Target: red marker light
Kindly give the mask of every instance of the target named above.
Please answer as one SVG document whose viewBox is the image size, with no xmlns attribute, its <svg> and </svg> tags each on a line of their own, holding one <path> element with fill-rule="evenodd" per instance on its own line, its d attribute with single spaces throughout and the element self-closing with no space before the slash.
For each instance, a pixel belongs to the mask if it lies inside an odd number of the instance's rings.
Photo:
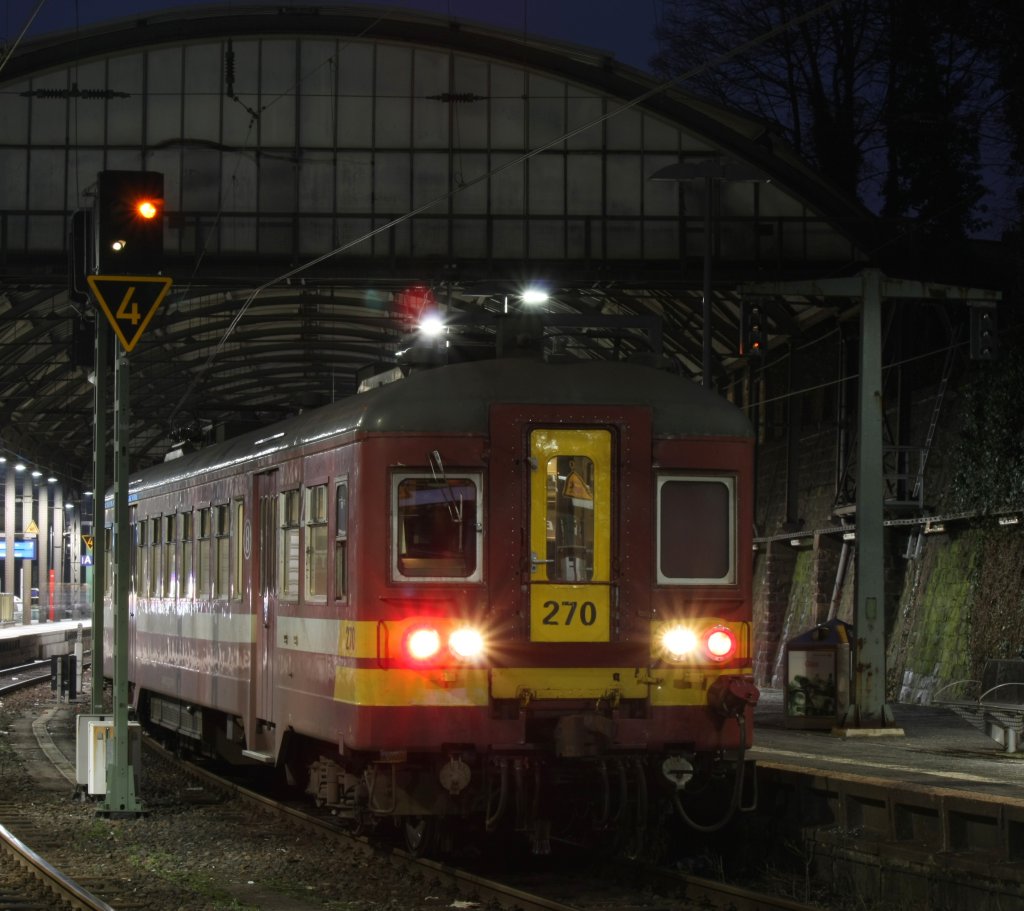
<svg viewBox="0 0 1024 911">
<path fill-rule="evenodd" d="M 721 662 L 731 657 L 736 648 L 736 642 L 734 634 L 729 628 L 720 626 L 713 628 L 706 633 L 704 642 L 707 655 L 711 660 Z"/>
<path fill-rule="evenodd" d="M 437 630 L 429 627 L 419 627 L 409 632 L 405 640 L 406 650 L 410 658 L 416 661 L 426 661 L 436 656 L 441 647 L 441 638 Z"/>
</svg>

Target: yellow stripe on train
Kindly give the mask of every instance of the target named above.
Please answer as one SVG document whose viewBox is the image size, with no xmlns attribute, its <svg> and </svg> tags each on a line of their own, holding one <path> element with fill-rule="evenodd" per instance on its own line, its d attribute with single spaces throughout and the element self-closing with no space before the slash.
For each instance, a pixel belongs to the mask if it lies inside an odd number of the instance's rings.
<svg viewBox="0 0 1024 911">
<path fill-rule="evenodd" d="M 547 699 L 591 699 L 595 700 L 648 699 L 652 705 L 662 707 L 701 706 L 706 704 L 708 688 L 721 673 L 718 669 L 662 668 L 654 670 L 631 668 L 439 668 L 424 669 L 404 668 L 360 668 L 348 666 L 336 668 L 334 700 L 350 704 L 366 706 L 391 706 L 484 707 L 491 698 L 519 700 L 526 704 Z M 727 673 L 749 675 L 753 669 L 730 669 Z"/>
</svg>

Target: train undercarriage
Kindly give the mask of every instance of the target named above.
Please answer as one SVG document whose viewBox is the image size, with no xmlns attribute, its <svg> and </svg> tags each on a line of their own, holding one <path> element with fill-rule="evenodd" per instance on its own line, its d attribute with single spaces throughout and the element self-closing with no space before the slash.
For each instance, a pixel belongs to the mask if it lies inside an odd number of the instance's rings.
<svg viewBox="0 0 1024 911">
<path fill-rule="evenodd" d="M 532 854 L 549 854 L 555 841 L 596 846 L 629 856 L 656 855 L 661 832 L 672 819 L 700 832 L 722 829 L 737 812 L 751 810 L 757 804 L 753 765 L 740 751 L 695 753 L 682 746 L 660 752 L 598 749 L 590 732 L 602 726 L 593 719 L 570 715 L 559 721 L 557 742 L 482 752 L 465 745 L 447 744 L 434 753 L 391 752 L 340 756 L 331 745 L 293 734 L 285 735 L 277 765 L 278 776 L 355 830 L 389 836 L 397 829 L 406 850 L 417 855 L 447 853 L 485 834 L 518 839 Z M 174 737 L 179 748 L 237 765 L 267 769 L 247 752 L 240 719 L 160 696 L 146 695 L 139 703 L 140 720 L 149 728 Z"/>
</svg>

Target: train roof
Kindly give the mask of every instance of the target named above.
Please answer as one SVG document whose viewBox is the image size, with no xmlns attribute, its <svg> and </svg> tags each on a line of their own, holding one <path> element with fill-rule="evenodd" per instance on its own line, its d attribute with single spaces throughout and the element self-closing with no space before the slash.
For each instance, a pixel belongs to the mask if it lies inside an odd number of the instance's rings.
<svg viewBox="0 0 1024 911">
<path fill-rule="evenodd" d="M 506 358 L 433 368 L 313 410 L 139 472 L 131 478 L 132 493 L 205 471 L 237 468 L 277 452 L 356 432 L 486 433 L 491 404 L 648 405 L 651 409 L 654 434 L 661 437 L 720 436 L 746 438 L 753 436 L 750 424 L 738 408 L 688 379 L 640 363 L 601 361 L 546 362 L 535 359 Z"/>
</svg>

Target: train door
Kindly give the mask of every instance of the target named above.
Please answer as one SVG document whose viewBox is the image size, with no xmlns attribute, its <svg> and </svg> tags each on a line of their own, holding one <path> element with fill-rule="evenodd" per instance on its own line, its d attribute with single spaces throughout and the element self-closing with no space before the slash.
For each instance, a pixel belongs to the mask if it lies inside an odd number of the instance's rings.
<svg viewBox="0 0 1024 911">
<path fill-rule="evenodd" d="M 609 642 L 613 604 L 611 569 L 612 518 L 611 513 L 612 437 L 608 429 L 533 428 L 529 436 L 531 474 L 529 500 L 530 594 L 530 640 L 534 642 Z"/>
<path fill-rule="evenodd" d="M 279 526 L 278 513 L 278 471 L 273 471 L 256 475 L 257 531 L 254 542 L 255 551 L 253 564 L 256 574 L 253 603 L 253 609 L 256 614 L 256 648 L 252 680 L 256 719 L 271 719 L 273 715 L 273 677 L 272 658 L 277 612 L 278 587 L 277 534 Z"/>
</svg>

